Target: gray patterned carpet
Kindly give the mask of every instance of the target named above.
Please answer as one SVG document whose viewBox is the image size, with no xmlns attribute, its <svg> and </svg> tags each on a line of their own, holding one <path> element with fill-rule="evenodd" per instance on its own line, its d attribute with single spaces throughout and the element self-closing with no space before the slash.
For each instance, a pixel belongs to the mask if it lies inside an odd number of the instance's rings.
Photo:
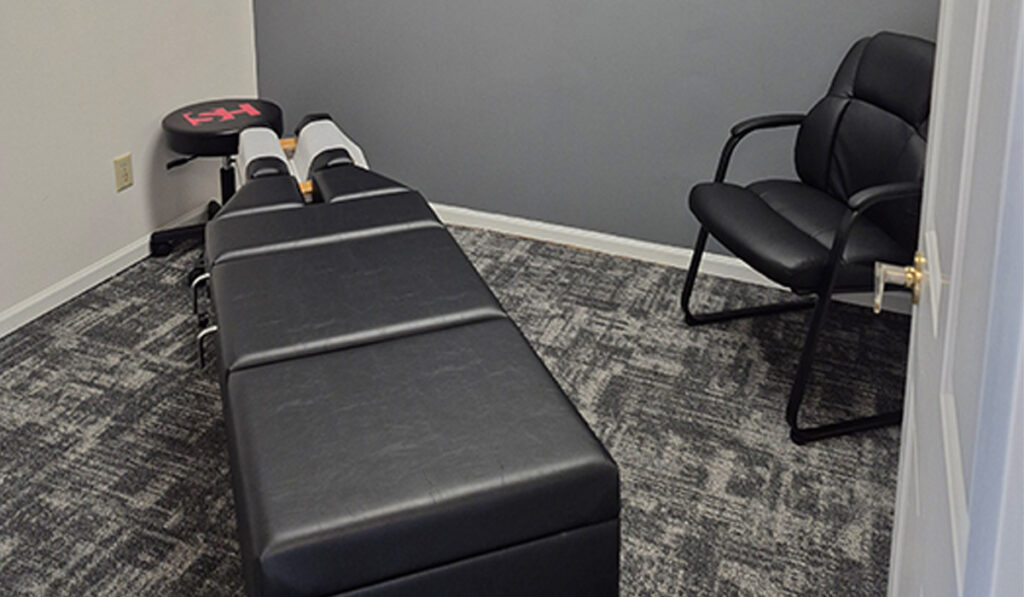
<svg viewBox="0 0 1024 597">
<path fill-rule="evenodd" d="M 884 593 L 897 464 L 898 430 L 891 429 L 799 448 L 789 443 L 782 415 L 788 384 L 794 373 L 806 314 L 799 313 L 689 329 L 682 323 L 677 301 L 684 271 L 476 230 L 455 229 L 457 239 L 568 394 L 620 464 L 623 484 L 622 595 L 876 595 Z M 165 260 L 144 261 L 0 341 L 0 595 L 241 595 L 222 415 L 213 370 L 197 371 L 191 338 L 196 331 L 182 279 L 196 255 L 189 251 Z M 867 309 L 838 306 L 826 331 L 807 406 L 811 420 L 893 406 L 901 393 L 909 320 L 900 316 L 873 317 Z M 705 276 L 695 292 L 704 307 L 772 300 L 776 292 Z"/>
</svg>

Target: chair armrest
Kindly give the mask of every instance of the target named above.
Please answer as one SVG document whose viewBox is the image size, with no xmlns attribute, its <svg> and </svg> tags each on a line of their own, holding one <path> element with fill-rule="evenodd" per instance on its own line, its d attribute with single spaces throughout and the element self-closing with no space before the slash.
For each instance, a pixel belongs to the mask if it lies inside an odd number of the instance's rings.
<svg viewBox="0 0 1024 597">
<path fill-rule="evenodd" d="M 922 185 L 918 182 L 906 182 L 880 185 L 866 188 L 856 193 L 847 200 L 847 205 L 852 209 L 845 214 L 835 234 L 829 257 L 829 269 L 831 273 L 819 293 L 823 296 L 829 295 L 834 285 L 840 262 L 853 227 L 858 218 L 871 208 L 882 203 L 905 200 L 920 199 L 922 192 Z"/>
<path fill-rule="evenodd" d="M 920 198 L 922 191 L 922 185 L 918 182 L 905 182 L 903 183 L 894 183 L 869 187 L 856 193 L 847 200 L 848 206 L 856 212 L 863 212 L 880 203 L 898 200 L 904 200 Z"/>
<path fill-rule="evenodd" d="M 730 132 L 733 137 L 742 137 L 756 130 L 798 125 L 802 123 L 805 117 L 805 114 L 788 113 L 780 114 L 764 115 L 750 118 L 736 124 L 732 127 Z"/>
<path fill-rule="evenodd" d="M 730 130 L 731 134 L 722 151 L 714 181 L 723 183 L 731 156 L 736 146 L 743 137 L 756 130 L 774 128 L 797 125 L 802 123 L 804 119 L 804 114 L 787 113 L 789 114 L 781 114 L 767 115 L 750 118 L 734 125 Z"/>
</svg>

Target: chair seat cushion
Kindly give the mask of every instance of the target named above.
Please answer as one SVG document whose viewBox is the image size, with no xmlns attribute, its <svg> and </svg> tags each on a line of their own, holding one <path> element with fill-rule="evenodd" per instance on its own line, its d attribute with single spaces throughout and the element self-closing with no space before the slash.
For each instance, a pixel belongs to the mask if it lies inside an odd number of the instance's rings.
<svg viewBox="0 0 1024 597">
<path fill-rule="evenodd" d="M 709 183 L 696 185 L 690 193 L 690 209 L 712 236 L 749 265 L 774 281 L 801 293 L 813 292 L 819 288 L 826 271 L 832 242 L 840 222 L 850 210 L 843 202 L 800 182 L 786 180 L 768 180 L 755 183 L 745 188 L 727 183 Z M 868 218 L 860 218 L 855 225 L 845 249 L 835 290 L 871 289 L 874 261 L 908 262 L 907 252 Z"/>
<path fill-rule="evenodd" d="M 227 332 L 218 334 L 219 354 L 223 374 L 271 362 L 385 340 L 482 319 L 506 317 L 499 304 L 445 229 L 437 227 L 366 236 L 220 263 L 211 270 L 211 292 L 216 306 L 218 325 Z"/>
<path fill-rule="evenodd" d="M 234 372 L 227 381 L 225 402 L 229 441 L 233 451 L 235 493 L 243 528 L 242 555 L 248 573 L 267 594 L 328 595 L 392 579 L 480 554 L 617 519 L 619 506 L 617 468 L 511 321 L 501 318 Z"/>
<path fill-rule="evenodd" d="M 421 195 L 411 191 L 383 198 L 368 198 L 329 204 L 318 203 L 307 205 L 298 210 L 287 210 L 253 214 L 243 218 L 214 218 L 206 228 L 205 258 L 208 270 L 222 262 L 334 242 L 346 239 L 424 227 L 438 227 L 442 226 Z"/>
</svg>

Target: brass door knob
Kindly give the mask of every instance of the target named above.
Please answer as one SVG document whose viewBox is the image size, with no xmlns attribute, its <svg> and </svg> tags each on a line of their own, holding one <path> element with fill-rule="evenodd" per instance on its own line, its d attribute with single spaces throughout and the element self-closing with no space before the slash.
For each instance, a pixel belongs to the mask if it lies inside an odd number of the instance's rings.
<svg viewBox="0 0 1024 597">
<path fill-rule="evenodd" d="M 875 315 L 880 313 L 886 284 L 897 284 L 912 291 L 913 305 L 919 304 L 921 288 L 924 277 L 924 269 L 926 261 L 919 250 L 914 256 L 914 265 L 908 266 L 901 266 L 880 262 L 875 263 L 874 273 L 875 285 L 873 306 Z"/>
</svg>

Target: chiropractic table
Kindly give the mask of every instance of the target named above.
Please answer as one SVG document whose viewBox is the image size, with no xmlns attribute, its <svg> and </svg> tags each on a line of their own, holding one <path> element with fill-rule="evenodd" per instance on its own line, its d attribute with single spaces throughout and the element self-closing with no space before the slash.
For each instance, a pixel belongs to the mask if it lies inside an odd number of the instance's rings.
<svg viewBox="0 0 1024 597">
<path fill-rule="evenodd" d="M 312 115 L 299 124 L 293 157 L 286 156 L 273 129 L 252 127 L 240 134 L 238 164 L 243 184 L 205 228 L 205 277 L 216 323 L 198 336 L 215 338 L 245 584 L 249 596 L 601 596 L 618 594 L 619 480 L 617 467 L 419 193 L 368 169 L 361 151 L 326 115 Z"/>
</svg>

